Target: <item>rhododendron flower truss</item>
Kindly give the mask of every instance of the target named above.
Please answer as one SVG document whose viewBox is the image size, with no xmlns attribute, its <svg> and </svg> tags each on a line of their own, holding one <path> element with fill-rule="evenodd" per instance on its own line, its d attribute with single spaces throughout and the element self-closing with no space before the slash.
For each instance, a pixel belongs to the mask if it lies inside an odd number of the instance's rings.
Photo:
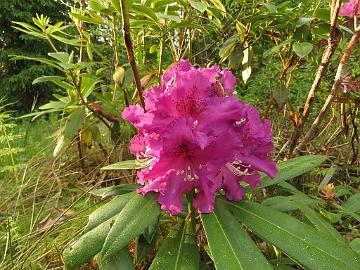
<svg viewBox="0 0 360 270">
<path fill-rule="evenodd" d="M 357 16 L 360 15 L 360 3 L 358 8 L 357 6 L 356 8 L 356 0 L 350 0 L 342 5 L 339 12 L 339 15 L 348 17 L 353 18 L 355 15 L 356 9 L 357 11 Z"/>
<path fill-rule="evenodd" d="M 222 189 L 229 200 L 241 200 L 244 195 L 243 185 L 247 183 L 254 189 L 260 181 L 259 170 L 274 178 L 277 172 L 275 164 L 268 155 L 275 149 L 272 142 L 271 124 L 269 120 L 262 120 L 254 107 L 239 100 L 233 96 L 233 89 L 237 80 L 230 71 L 214 66 L 207 68 L 195 68 L 187 60 L 181 60 L 176 66 L 166 71 L 163 76 L 161 85 L 149 88 L 144 94 L 146 111 L 138 105 L 132 105 L 126 108 L 122 114 L 123 118 L 130 121 L 138 129 L 138 133 L 131 141 L 130 151 L 139 158 L 151 160 L 150 166 L 138 172 L 138 182 L 144 186 L 137 191 L 144 195 L 150 192 L 159 193 L 157 198 L 163 210 L 169 210 L 173 216 L 183 209 L 182 197 L 190 192 L 194 192 L 193 206 L 201 213 L 212 212 L 214 208 L 215 194 Z"/>
</svg>

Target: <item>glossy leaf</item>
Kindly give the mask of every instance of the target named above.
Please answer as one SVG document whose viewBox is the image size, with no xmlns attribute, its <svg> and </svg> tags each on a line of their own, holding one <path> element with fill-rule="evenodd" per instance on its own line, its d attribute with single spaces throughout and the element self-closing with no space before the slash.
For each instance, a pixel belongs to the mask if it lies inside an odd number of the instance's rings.
<svg viewBox="0 0 360 270">
<path fill-rule="evenodd" d="M 199 1 L 192 0 L 188 0 L 191 6 L 197 10 L 202 13 L 205 11 L 206 11 L 207 7 L 207 4 Z"/>
<path fill-rule="evenodd" d="M 135 193 L 131 192 L 133 193 L 127 193 L 117 197 L 98 208 L 89 215 L 89 220 L 85 228 L 84 229 L 84 233 L 86 233 L 91 230 L 98 226 L 102 223 L 111 218 L 119 214 L 124 207 L 135 194 Z"/>
<path fill-rule="evenodd" d="M 229 207 L 239 221 L 243 222 L 247 226 L 257 235 L 261 238 L 279 248 L 302 265 L 309 269 L 314 269 L 318 270 L 327 269 L 351 269 L 355 270 L 360 268 L 360 263 L 359 259 L 354 252 L 350 249 L 348 245 L 333 241 L 326 238 L 315 229 L 286 214 L 282 213 L 271 208 L 253 202 L 243 201 L 237 203 L 223 200 L 225 204 Z"/>
<path fill-rule="evenodd" d="M 34 84 L 46 82 L 51 82 L 55 81 L 64 80 L 65 78 L 61 76 L 43 76 L 39 77 L 34 80 L 33 80 L 32 84 Z"/>
<path fill-rule="evenodd" d="M 195 238 L 194 233 L 194 225 L 191 221 L 185 224 L 182 222 L 173 227 L 173 228 L 165 240 L 157 254 L 150 267 L 149 270 L 194 270 L 199 269 L 200 257 Z"/>
<path fill-rule="evenodd" d="M 268 9 L 268 11 L 270 11 L 272 13 L 276 13 L 278 10 L 276 6 L 272 4 L 268 3 L 261 3 L 261 5 L 262 5 Z"/>
<path fill-rule="evenodd" d="M 130 194 L 127 194 L 120 196 L 97 209 L 89 216 L 89 221 L 84 230 L 84 234 L 75 242 L 65 249 L 64 254 L 64 259 L 68 269 L 73 269 L 90 260 L 94 256 L 101 251 L 106 238 L 117 217 L 127 203 L 134 195 L 134 193 Z"/>
<path fill-rule="evenodd" d="M 308 42 L 300 42 L 302 43 L 297 42 L 293 44 L 293 50 L 300 58 L 304 58 L 305 57 L 313 50 L 313 44 L 312 44 Z"/>
<path fill-rule="evenodd" d="M 81 46 L 80 40 L 78 39 L 68 39 L 57 35 L 51 34 L 50 36 L 55 39 L 65 44 L 68 44 L 74 46 Z"/>
<path fill-rule="evenodd" d="M 159 18 L 169 20 L 174 21 L 178 23 L 182 22 L 181 21 L 181 18 L 179 16 L 166 14 L 158 12 L 156 14 Z"/>
<path fill-rule="evenodd" d="M 70 54 L 66 52 L 55 52 L 53 53 L 48 53 L 49 56 L 57 60 L 62 63 L 69 63 L 70 58 Z"/>
<path fill-rule="evenodd" d="M 73 111 L 69 116 L 66 123 L 64 131 L 64 138 L 68 140 L 71 140 L 73 137 L 81 127 L 86 116 L 86 112 L 84 107 L 79 107 Z"/>
<path fill-rule="evenodd" d="M 104 258 L 111 257 L 125 247 L 135 237 L 142 233 L 149 225 L 154 223 L 160 214 L 160 208 L 156 200 L 155 194 L 151 194 L 150 196 L 143 196 L 136 193 L 133 197 L 120 213 L 106 239 L 101 253 Z"/>
<path fill-rule="evenodd" d="M 104 244 L 106 238 L 114 222 L 116 217 L 109 219 L 80 237 L 77 241 L 64 250 L 63 254 L 66 266 L 68 270 L 74 269 L 87 262 L 93 257 L 100 252 Z"/>
<path fill-rule="evenodd" d="M 316 202 L 308 197 L 304 199 L 299 196 L 293 195 L 295 196 L 277 196 L 266 199 L 261 203 L 264 205 L 273 208 L 282 212 L 287 212 L 299 209 L 299 206 L 297 202 L 298 200 L 302 199 L 302 203 L 305 205 L 313 204 Z"/>
<path fill-rule="evenodd" d="M 355 212 L 355 213 L 360 212 L 360 192 L 351 196 L 342 206 L 342 207 L 347 209 L 348 211 Z"/>
<path fill-rule="evenodd" d="M 138 184 L 118 184 L 120 185 L 113 186 L 92 190 L 90 193 L 96 196 L 98 196 L 102 198 L 102 199 L 117 195 L 125 194 L 131 192 L 135 191 L 138 188 L 142 186 Z"/>
<path fill-rule="evenodd" d="M 216 269 L 222 270 L 223 269 L 233 270 L 244 269 L 244 270 L 251 269 L 272 269 L 272 268 L 256 245 L 238 222 L 221 202 L 217 202 L 214 212 L 207 214 L 201 214 L 201 218 L 205 231 L 207 239 Z"/>
<path fill-rule="evenodd" d="M 300 209 L 309 220 L 315 227 L 317 229 L 322 233 L 324 234 L 324 237 L 327 237 L 333 241 L 340 242 L 338 243 L 344 244 L 345 242 L 344 238 L 341 235 L 334 227 L 325 220 L 317 213 L 309 207 L 299 202 L 297 204 Z"/>
<path fill-rule="evenodd" d="M 135 270 L 135 268 L 133 264 L 132 259 L 127 248 L 127 246 L 120 251 L 111 257 L 106 259 L 101 256 L 99 253 L 96 257 L 96 261 L 99 267 L 99 270 Z"/>
<path fill-rule="evenodd" d="M 309 200 L 316 201 L 310 198 L 290 184 L 285 182 L 281 183 L 279 185 L 295 195 L 294 199 L 296 204 L 306 217 L 313 225 L 316 229 L 320 231 L 324 236 L 341 243 L 344 243 L 344 239 L 340 234 L 333 226 L 323 219 L 321 215 L 309 207 L 307 203 L 303 203 Z"/>
<path fill-rule="evenodd" d="M 219 55 L 222 61 L 224 61 L 231 53 L 235 47 L 237 43 L 239 40 L 239 36 L 237 35 L 233 35 L 233 36 L 226 40 L 222 46 L 219 51 Z"/>
<path fill-rule="evenodd" d="M 123 161 L 106 166 L 101 168 L 102 171 L 107 170 L 116 170 L 135 169 L 141 169 L 149 166 L 150 164 L 150 160 L 143 160 L 145 161 L 137 160 L 126 160 L 128 161 Z"/>
<path fill-rule="evenodd" d="M 89 23 L 94 24 L 106 24 L 103 20 L 98 18 L 94 18 L 80 14 L 72 12 L 70 12 L 70 15 L 78 20 Z"/>
<path fill-rule="evenodd" d="M 10 58 L 11 56 L 10 60 L 26 60 L 37 61 L 37 62 L 45 64 L 57 69 L 61 71 L 63 71 L 63 70 L 60 66 L 56 64 L 56 62 L 45 58 L 37 57 L 32 57 L 16 55 L 9 55 Z"/>
<path fill-rule="evenodd" d="M 263 177 L 263 182 L 256 188 L 259 189 L 280 183 L 282 182 L 304 174 L 308 172 L 317 167 L 324 162 L 327 158 L 326 156 L 316 155 L 309 155 L 305 156 L 302 156 L 278 163 L 277 168 L 278 166 L 278 173 L 276 178 L 272 180 L 268 176 Z"/>
<path fill-rule="evenodd" d="M 151 9 L 145 6 L 146 5 L 133 4 L 131 9 L 137 13 L 143 15 L 157 23 L 158 23 L 159 20 L 155 12 Z"/>
<path fill-rule="evenodd" d="M 350 242 L 350 245 L 353 250 L 360 256 L 360 238 L 356 238 Z"/>
<path fill-rule="evenodd" d="M 121 9 L 120 0 L 111 0 L 112 5 L 113 5 L 117 12 L 118 11 L 120 13 L 121 13 Z"/>
</svg>

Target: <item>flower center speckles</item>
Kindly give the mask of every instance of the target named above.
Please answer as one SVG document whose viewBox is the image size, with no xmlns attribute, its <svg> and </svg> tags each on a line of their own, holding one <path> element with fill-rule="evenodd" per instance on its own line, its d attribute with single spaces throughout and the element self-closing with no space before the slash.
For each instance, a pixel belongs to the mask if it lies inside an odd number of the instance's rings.
<svg viewBox="0 0 360 270">
<path fill-rule="evenodd" d="M 225 166 L 236 175 L 238 176 L 251 175 L 254 173 L 249 171 L 252 169 L 251 168 L 251 165 L 247 165 L 243 164 L 241 160 L 237 159 L 236 159 L 231 163 L 226 163 Z"/>
<path fill-rule="evenodd" d="M 171 154 L 174 156 L 185 156 L 187 160 L 191 161 L 194 155 L 194 151 L 191 147 L 188 142 L 183 139 L 181 139 L 172 147 L 171 152 Z"/>
<path fill-rule="evenodd" d="M 180 140 L 172 149 L 171 151 L 173 155 L 178 155 L 182 154 L 187 153 L 189 149 L 186 143 L 182 140 Z"/>
<path fill-rule="evenodd" d="M 187 117 L 189 116 L 194 117 L 198 116 L 198 115 L 206 109 L 206 103 L 193 92 L 193 93 L 176 103 L 176 109 L 179 113 L 181 115 Z"/>
</svg>

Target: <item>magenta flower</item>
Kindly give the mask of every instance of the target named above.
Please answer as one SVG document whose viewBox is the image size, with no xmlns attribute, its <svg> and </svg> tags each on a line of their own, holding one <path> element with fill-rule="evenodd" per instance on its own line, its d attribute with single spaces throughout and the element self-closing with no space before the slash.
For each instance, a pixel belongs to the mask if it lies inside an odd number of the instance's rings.
<svg viewBox="0 0 360 270">
<path fill-rule="evenodd" d="M 248 104 L 242 102 L 232 96 L 236 80 L 232 73 L 226 69 L 221 70 L 217 65 L 207 68 L 195 68 L 187 60 L 181 60 L 178 64 L 164 73 L 161 85 L 149 88 L 144 94 L 146 112 L 138 105 L 132 105 L 125 109 L 122 115 L 124 119 L 129 120 L 138 129 L 138 133 L 131 141 L 130 150 L 138 159 L 150 159 L 150 166 L 138 172 L 138 182 L 144 186 L 137 191 L 144 195 L 151 191 L 159 194 L 157 198 L 163 210 L 168 210 L 173 216 L 183 209 L 182 197 L 188 193 L 194 191 L 195 195 L 193 202 L 194 207 L 201 213 L 207 213 L 213 211 L 216 192 L 223 190 L 229 200 L 241 200 L 244 195 L 243 184 L 249 184 L 253 189 L 260 181 L 259 170 L 274 178 L 277 170 L 275 164 L 268 155 L 274 148 L 272 143 L 271 124 L 269 120 L 261 120 L 259 114 L 255 108 Z"/>
<path fill-rule="evenodd" d="M 356 91 L 359 87 L 358 83 L 354 82 L 348 74 L 347 74 L 343 76 L 341 82 L 341 86 L 337 87 L 340 89 L 342 88 L 345 93 L 347 93 L 349 91 Z"/>
<path fill-rule="evenodd" d="M 339 12 L 339 15 L 344 16 L 346 16 L 352 18 L 354 17 L 356 8 L 356 0 L 350 0 L 350 1 L 342 5 Z M 360 15 L 360 7 L 358 7 L 357 11 L 357 15 Z"/>
</svg>

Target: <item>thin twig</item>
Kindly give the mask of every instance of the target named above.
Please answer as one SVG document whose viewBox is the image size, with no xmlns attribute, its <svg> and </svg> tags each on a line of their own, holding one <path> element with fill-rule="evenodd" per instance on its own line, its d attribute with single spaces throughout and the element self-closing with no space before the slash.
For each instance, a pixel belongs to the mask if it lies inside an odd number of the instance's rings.
<svg viewBox="0 0 360 270">
<path fill-rule="evenodd" d="M 144 99 L 142 95 L 142 88 L 141 84 L 138 70 L 136 65 L 131 37 L 130 32 L 129 11 L 127 5 L 126 0 L 121 0 L 120 2 L 122 15 L 123 31 L 124 38 L 128 59 L 128 60 L 131 66 L 135 82 L 141 105 L 144 109 L 145 111 L 145 104 Z"/>
<path fill-rule="evenodd" d="M 309 142 L 317 135 L 320 125 L 326 114 L 328 110 L 331 106 L 338 90 L 338 86 L 341 84 L 341 80 L 343 76 L 345 66 L 348 64 L 350 56 L 357 42 L 360 37 L 360 25 L 356 29 L 343 54 L 335 76 L 334 82 L 330 93 L 327 98 L 321 110 L 309 130 L 306 134 L 303 140 L 296 149 L 297 152 L 302 151 Z"/>
<path fill-rule="evenodd" d="M 236 20 L 232 21 L 231 21 L 221 34 L 219 34 L 217 38 L 213 41 L 213 43 L 206 47 L 206 48 L 199 52 L 192 56 L 195 57 L 196 57 L 201 54 L 207 51 L 217 44 L 220 39 L 223 38 L 223 37 L 231 28 L 234 23 L 236 23 Z"/>
<path fill-rule="evenodd" d="M 337 25 L 338 14 L 340 8 L 341 0 L 333 1 L 333 5 L 331 9 L 331 22 L 330 35 L 328 41 L 327 47 L 324 52 L 321 63 L 318 68 L 314 81 L 309 92 L 305 103 L 303 107 L 302 114 L 299 120 L 298 125 L 290 140 L 288 156 L 291 156 L 302 133 L 303 128 L 306 121 L 309 115 L 315 99 L 315 95 L 326 72 L 331 59 L 336 49 L 340 36 L 338 32 Z"/>
</svg>

